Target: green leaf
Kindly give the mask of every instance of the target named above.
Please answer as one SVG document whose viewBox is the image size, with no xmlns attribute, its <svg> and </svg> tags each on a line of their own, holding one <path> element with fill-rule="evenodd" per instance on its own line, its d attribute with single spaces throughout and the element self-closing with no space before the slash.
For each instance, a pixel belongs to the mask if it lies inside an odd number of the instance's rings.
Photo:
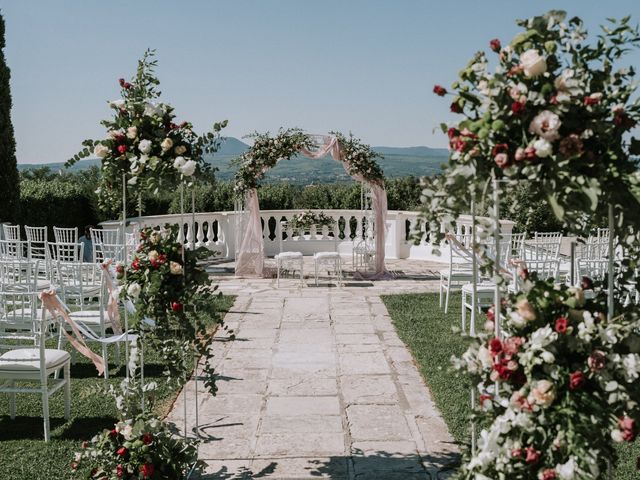
<svg viewBox="0 0 640 480">
<path fill-rule="evenodd" d="M 562 221 L 564 217 L 564 207 L 560 206 L 555 195 L 551 194 L 549 196 L 548 194 L 548 199 L 550 206 L 551 206 L 554 213 L 557 218 Z"/>
</svg>

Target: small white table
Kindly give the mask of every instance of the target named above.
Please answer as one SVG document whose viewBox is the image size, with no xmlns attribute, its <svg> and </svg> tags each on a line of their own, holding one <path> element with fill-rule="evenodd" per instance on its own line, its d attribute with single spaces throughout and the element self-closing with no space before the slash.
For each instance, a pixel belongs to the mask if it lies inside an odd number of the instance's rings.
<svg viewBox="0 0 640 480">
<path fill-rule="evenodd" d="M 294 252 L 290 251 L 288 252 L 282 252 L 276 255 L 275 257 L 277 268 L 277 285 L 279 288 L 280 284 L 281 270 L 290 270 L 292 271 L 299 270 L 300 274 L 300 285 L 304 285 L 303 266 L 303 254 L 300 252 Z"/>
</svg>

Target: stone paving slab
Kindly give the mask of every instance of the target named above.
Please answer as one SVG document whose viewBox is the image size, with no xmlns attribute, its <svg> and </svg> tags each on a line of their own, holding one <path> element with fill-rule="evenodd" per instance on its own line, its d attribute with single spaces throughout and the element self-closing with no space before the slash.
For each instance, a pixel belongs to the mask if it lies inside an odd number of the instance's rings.
<svg viewBox="0 0 640 480">
<path fill-rule="evenodd" d="M 217 277 L 222 292 L 238 296 L 227 318 L 233 326 L 238 340 L 213 342 L 214 364 L 220 374 L 218 395 L 212 398 L 198 383 L 199 429 L 202 439 L 198 456 L 209 465 L 203 478 L 232 480 L 253 478 L 303 480 L 326 478 L 350 480 L 395 480 L 445 478 L 442 469 L 458 456 L 458 451 L 417 369 L 410 353 L 398 337 L 380 294 L 437 291 L 437 283 L 424 279 L 434 278 L 438 265 L 424 263 L 425 272 L 417 271 L 416 262 L 394 262 L 395 269 L 405 271 L 405 275 L 395 280 L 378 282 L 347 282 L 344 288 L 321 286 L 300 287 L 297 281 L 284 279 L 279 290 L 272 279 L 238 279 L 228 276 Z M 191 381 L 176 402 L 168 418 L 184 429 L 184 406 L 186 394 L 188 432 L 195 431 L 195 385 Z"/>
</svg>

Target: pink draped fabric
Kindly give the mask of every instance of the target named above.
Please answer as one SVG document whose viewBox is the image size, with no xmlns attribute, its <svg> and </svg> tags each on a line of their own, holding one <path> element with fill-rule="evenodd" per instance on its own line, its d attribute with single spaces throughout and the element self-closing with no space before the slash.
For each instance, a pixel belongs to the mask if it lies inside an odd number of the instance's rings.
<svg viewBox="0 0 640 480">
<path fill-rule="evenodd" d="M 323 144 L 316 150 L 312 151 L 305 148 L 300 148 L 300 153 L 312 159 L 318 159 L 330 154 L 334 160 L 341 162 L 346 172 L 358 181 L 366 183 L 372 189 L 372 198 L 375 215 L 375 227 L 376 261 L 374 272 L 356 272 L 356 278 L 372 280 L 390 278 L 391 274 L 385 268 L 385 245 L 387 210 L 387 196 L 386 191 L 382 185 L 369 182 L 360 175 L 352 175 L 349 170 L 349 164 L 342 154 L 338 138 L 333 136 L 323 136 Z M 264 255 L 262 229 L 259 206 L 256 189 L 250 189 L 245 198 L 245 207 L 248 211 L 249 220 L 244 228 L 242 241 L 236 262 L 236 276 L 262 276 Z"/>
<path fill-rule="evenodd" d="M 73 347 L 80 353 L 91 360 L 97 368 L 99 375 L 102 375 L 105 369 L 104 360 L 89 348 L 83 338 L 74 320 L 69 315 L 56 294 L 55 290 L 41 292 L 40 297 L 44 308 L 50 313 L 53 318 L 57 318 L 62 317 L 67 324 L 72 328 L 73 335 L 69 334 L 64 327 L 61 327 L 62 332 Z"/>
<path fill-rule="evenodd" d="M 246 193 L 245 200 L 245 209 L 248 210 L 248 218 L 246 223 L 243 227 L 243 234 L 236 260 L 236 276 L 262 276 L 263 272 L 263 264 L 264 252 L 262 228 L 257 191 L 254 187 Z"/>
<path fill-rule="evenodd" d="M 100 265 L 104 276 L 109 298 L 107 304 L 107 313 L 111 322 L 112 327 L 114 334 L 120 334 L 123 332 L 120 320 L 119 306 L 118 293 L 118 289 L 116 288 L 114 280 L 111 274 L 110 268 L 112 264 L 112 260 L 110 259 Z"/>
</svg>

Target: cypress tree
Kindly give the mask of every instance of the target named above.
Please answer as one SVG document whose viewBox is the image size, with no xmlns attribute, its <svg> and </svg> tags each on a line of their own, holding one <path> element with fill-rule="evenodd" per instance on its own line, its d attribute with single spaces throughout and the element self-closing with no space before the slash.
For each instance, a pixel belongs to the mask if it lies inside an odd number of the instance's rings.
<svg viewBox="0 0 640 480">
<path fill-rule="evenodd" d="M 14 132 L 11 120 L 11 111 L 12 103 L 10 89 L 10 71 L 6 63 L 4 54 L 5 40 L 5 25 L 4 18 L 0 13 L 0 221 L 17 223 L 20 198 L 19 187 L 20 189 L 15 150 L 15 143 Z"/>
</svg>

